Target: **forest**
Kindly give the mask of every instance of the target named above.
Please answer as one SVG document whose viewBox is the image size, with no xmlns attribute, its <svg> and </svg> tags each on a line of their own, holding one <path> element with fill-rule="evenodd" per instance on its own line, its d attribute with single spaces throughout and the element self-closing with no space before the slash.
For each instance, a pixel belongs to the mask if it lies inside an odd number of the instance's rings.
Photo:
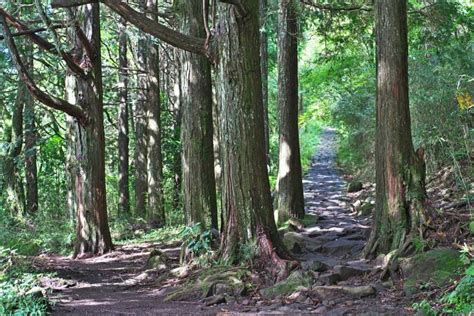
<svg viewBox="0 0 474 316">
<path fill-rule="evenodd" d="M 470 315 L 474 310 L 474 3 L 469 0 L 0 0 L 0 315 L 118 315 L 317 314 L 326 315 Z"/>
</svg>

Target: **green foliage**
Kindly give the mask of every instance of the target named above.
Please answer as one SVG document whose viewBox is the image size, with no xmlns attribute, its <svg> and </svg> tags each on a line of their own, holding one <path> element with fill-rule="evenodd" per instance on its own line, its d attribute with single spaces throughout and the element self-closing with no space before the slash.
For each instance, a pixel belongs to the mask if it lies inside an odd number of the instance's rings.
<svg viewBox="0 0 474 316">
<path fill-rule="evenodd" d="M 431 316 L 435 316 L 437 315 L 437 311 L 432 307 L 429 301 L 424 299 L 424 300 L 415 303 L 411 306 L 415 309 L 416 313 L 416 315 Z"/>
<path fill-rule="evenodd" d="M 410 98 L 412 122 L 412 131 L 415 147 L 424 147 L 428 173 L 444 165 L 454 165 L 457 161 L 467 159 L 469 152 L 473 147 L 472 110 L 473 80 L 474 59 L 468 52 L 472 51 L 472 29 L 474 22 L 472 8 L 461 1 L 440 1 L 426 7 L 425 1 L 409 1 L 409 44 Z M 346 171 L 363 178 L 373 179 L 374 174 L 375 112 L 375 49 L 373 31 L 373 17 L 364 13 L 330 12 L 308 12 L 300 61 L 300 91 L 304 96 L 305 104 L 314 105 L 320 112 L 319 116 L 326 122 L 330 119 L 339 132 L 339 141 L 338 161 Z"/>
<path fill-rule="evenodd" d="M 435 316 L 439 313 L 431 306 L 431 304 L 428 300 L 424 299 L 422 301 L 418 302 L 412 304 L 412 308 L 416 311 L 416 314 L 414 315 L 427 316 Z"/>
<path fill-rule="evenodd" d="M 259 252 L 259 248 L 256 242 L 257 241 L 251 241 L 240 245 L 240 265 L 243 266 L 248 265 L 253 266 L 253 260 L 258 257 Z"/>
<path fill-rule="evenodd" d="M 36 255 L 41 252 L 48 253 L 53 253 L 68 254 L 72 249 L 73 241 L 75 237 L 74 230 L 70 223 L 65 217 L 51 218 L 48 214 L 40 213 L 36 216 L 32 218 L 22 219 L 11 218 L 0 213 L 0 247 L 9 248 L 15 250 L 18 254 L 25 255 Z"/>
<path fill-rule="evenodd" d="M 459 282 L 453 292 L 448 294 L 442 298 L 442 301 L 449 304 L 443 311 L 449 314 L 468 314 L 474 310 L 474 263 L 466 271 L 464 276 Z"/>
<path fill-rule="evenodd" d="M 474 259 L 470 254 L 467 245 L 461 252 L 459 260 L 468 265 L 459 281 L 457 281 L 454 290 L 444 294 L 439 300 L 430 301 L 426 299 L 412 305 L 419 315 L 436 315 L 440 314 L 447 315 L 458 315 L 462 314 L 466 315 L 474 311 Z"/>
<path fill-rule="evenodd" d="M 152 229 L 148 231 L 140 230 L 133 230 L 133 225 L 127 220 L 117 220 L 112 222 L 111 231 L 114 238 L 114 242 L 117 244 L 133 244 L 146 242 L 150 241 L 161 242 L 173 242 L 177 241 L 181 239 L 180 233 L 183 229 L 183 226 L 168 226 L 156 229 Z"/>
<path fill-rule="evenodd" d="M 468 265 L 469 265 L 465 271 L 463 276 L 452 292 L 447 294 L 443 297 L 441 301 L 449 305 L 442 310 L 446 313 L 459 314 L 468 314 L 474 310 L 474 257 L 473 257 L 469 247 L 466 244 L 461 251 L 461 260 Z"/>
<path fill-rule="evenodd" d="M 179 235 L 183 242 L 183 246 L 195 257 L 197 257 L 210 254 L 212 250 L 211 248 L 212 238 L 212 234 L 210 230 L 206 230 L 202 231 L 200 222 L 193 225 L 183 228 Z"/>
<path fill-rule="evenodd" d="M 307 171 L 310 168 L 312 159 L 314 157 L 316 148 L 319 143 L 319 139 L 318 137 L 321 131 L 321 127 L 324 123 L 318 119 L 319 114 L 317 108 L 311 107 L 306 111 L 299 117 L 299 121 L 300 147 L 300 151 L 301 161 L 303 172 Z"/>
<path fill-rule="evenodd" d="M 412 243 L 415 249 L 416 254 L 417 253 L 421 253 L 425 249 L 427 245 L 427 241 L 422 238 L 421 237 L 417 235 L 418 236 L 414 236 L 412 240 Z"/>
<path fill-rule="evenodd" d="M 303 110 L 299 115 L 299 128 L 300 154 L 303 171 L 306 171 L 310 166 L 312 157 L 314 156 L 316 147 L 319 141 L 318 137 L 322 126 L 327 125 L 328 121 L 327 111 L 328 103 L 322 104 L 318 98 L 318 82 L 322 82 L 326 79 L 319 77 L 310 71 L 307 71 L 305 64 L 302 64 L 300 72 L 299 87 L 300 97 L 303 103 Z M 274 189 L 276 185 L 278 169 L 279 140 L 277 98 L 278 92 L 277 70 L 275 60 L 276 57 L 271 53 L 274 43 L 270 42 L 270 61 L 269 65 L 270 69 L 269 84 L 269 107 L 268 111 L 269 119 L 269 127 L 270 133 L 269 137 L 270 157 L 269 176 L 271 188 Z M 310 47 L 308 50 L 303 49 L 301 55 L 308 55 L 313 54 L 311 43 L 300 45 L 302 47 Z M 327 78 L 331 78 L 329 76 L 330 69 L 327 69 L 320 72 L 326 71 Z M 315 65 L 309 66 L 317 69 Z"/>
<path fill-rule="evenodd" d="M 4 247 L 0 247 L 0 315 L 45 315 L 49 307 L 48 301 L 43 292 L 44 290 L 39 287 L 39 278 L 43 275 L 27 271 L 30 269 L 26 263 L 26 259 L 21 257 L 13 250 Z"/>
</svg>

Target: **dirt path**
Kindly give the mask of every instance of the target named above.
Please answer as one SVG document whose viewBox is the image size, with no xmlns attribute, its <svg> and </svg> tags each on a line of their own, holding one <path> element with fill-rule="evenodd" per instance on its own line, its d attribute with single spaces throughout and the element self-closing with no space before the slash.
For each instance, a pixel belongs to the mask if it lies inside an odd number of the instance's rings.
<svg viewBox="0 0 474 316">
<path fill-rule="evenodd" d="M 166 252 L 173 262 L 170 268 L 177 267 L 178 245 L 174 244 L 147 243 L 136 245 L 118 246 L 114 252 L 101 257 L 78 260 L 57 256 L 42 258 L 43 268 L 57 273 L 58 279 L 44 280 L 53 290 L 52 298 L 57 302 L 53 309 L 53 314 L 58 315 L 68 314 L 75 315 L 149 315 L 224 314 L 230 311 L 239 312 L 292 314 L 315 313 L 327 315 L 337 315 L 367 313 L 374 314 L 406 314 L 407 312 L 402 306 L 403 298 L 394 287 L 384 287 L 378 279 L 372 263 L 358 259 L 369 231 L 370 219 L 357 217 L 350 209 L 350 198 L 345 194 L 347 185 L 339 171 L 335 167 L 335 131 L 331 129 L 324 129 L 320 137 L 320 143 L 311 168 L 304 180 L 306 212 L 318 218 L 316 222 L 296 232 L 287 232 L 284 240 L 295 240 L 291 247 L 296 257 L 302 261 L 302 270 L 313 274 L 312 288 L 304 293 L 306 299 L 293 300 L 288 298 L 266 299 L 257 297 L 248 299 L 245 307 L 238 303 L 206 307 L 200 302 L 165 302 L 164 299 L 176 284 L 177 279 L 162 273 L 154 273 L 144 268 L 150 251 L 157 248 Z M 346 295 L 330 289 L 336 284 L 340 286 L 352 286 L 369 285 L 374 289 L 374 293 L 365 297 Z M 311 295 L 318 292 L 317 298 Z"/>
<path fill-rule="evenodd" d="M 168 254 L 170 258 L 175 259 L 179 252 L 179 248 L 157 243 L 143 243 L 145 244 L 118 246 L 115 251 L 104 256 L 80 260 L 73 260 L 69 258 L 59 256 L 43 258 L 42 262 L 46 269 L 57 273 L 58 278 L 43 281 L 54 289 L 51 297 L 56 303 L 53 309 L 52 315 L 61 315 L 65 314 L 76 315 L 134 315 L 157 314 L 167 315 L 188 314 L 201 310 L 199 303 L 173 302 L 167 303 L 163 301 L 167 293 L 173 288 L 173 278 L 159 287 L 155 284 L 160 275 L 146 272 L 145 267 L 146 261 L 151 250 L 159 248 Z"/>
<path fill-rule="evenodd" d="M 374 262 L 360 259 L 362 250 L 370 233 L 370 218 L 357 216 L 350 204 L 351 200 L 347 193 L 347 184 L 342 175 L 335 165 L 335 141 L 336 133 L 334 129 L 327 128 L 322 131 L 318 148 L 311 167 L 304 180 L 304 189 L 306 213 L 317 217 L 316 223 L 305 228 L 299 233 L 304 239 L 301 251 L 297 256 L 301 260 L 303 269 L 314 270 L 315 266 L 322 266 L 316 274 L 313 290 L 319 287 L 324 290 L 319 291 L 321 302 L 320 306 L 315 310 L 320 313 L 336 315 L 365 313 L 378 314 L 406 314 L 410 312 L 403 307 L 405 301 L 403 295 L 397 287 L 378 280 L 379 272 Z M 362 297 L 347 295 L 341 295 L 340 291 L 325 291 L 325 286 L 341 286 L 358 287 L 371 286 L 374 290 L 374 294 Z"/>
<path fill-rule="evenodd" d="M 318 216 L 317 224 L 304 230 L 303 234 L 310 238 L 310 242 L 316 246 L 311 252 L 302 257 L 307 260 L 323 256 L 330 255 L 331 261 L 338 262 L 342 259 L 349 259 L 357 257 L 364 246 L 370 227 L 370 222 L 368 218 L 358 218 L 351 212 L 350 201 L 346 194 L 347 185 L 340 172 L 335 166 L 335 133 L 333 129 L 325 128 L 321 134 L 317 153 L 313 160 L 312 165 L 304 180 L 304 189 L 306 213 Z"/>
</svg>

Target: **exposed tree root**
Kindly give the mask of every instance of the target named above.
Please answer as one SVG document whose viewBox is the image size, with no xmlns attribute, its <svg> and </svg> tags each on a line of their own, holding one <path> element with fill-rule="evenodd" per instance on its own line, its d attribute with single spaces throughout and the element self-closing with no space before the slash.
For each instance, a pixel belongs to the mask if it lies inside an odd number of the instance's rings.
<svg viewBox="0 0 474 316">
<path fill-rule="evenodd" d="M 300 265 L 283 246 L 278 247 L 274 247 L 271 241 L 265 235 L 261 235 L 258 239 L 259 251 L 260 249 L 259 260 L 262 265 L 262 267 L 269 271 L 278 281 L 282 280 L 288 277 L 291 271 L 298 267 Z"/>
</svg>

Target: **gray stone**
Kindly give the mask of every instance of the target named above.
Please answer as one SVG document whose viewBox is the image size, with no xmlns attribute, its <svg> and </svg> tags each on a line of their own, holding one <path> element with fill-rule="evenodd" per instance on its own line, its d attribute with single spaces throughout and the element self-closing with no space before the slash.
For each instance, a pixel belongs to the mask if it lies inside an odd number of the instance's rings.
<svg viewBox="0 0 474 316">
<path fill-rule="evenodd" d="M 217 296 L 212 296 L 205 299 L 204 302 L 206 306 L 210 306 L 215 305 L 226 303 L 226 299 L 224 295 L 215 295 Z"/>
<path fill-rule="evenodd" d="M 310 261 L 305 261 L 301 263 L 301 268 L 304 270 L 310 270 L 316 272 L 323 272 L 328 270 L 328 266 L 324 263 L 318 260 L 308 260 Z"/>
<path fill-rule="evenodd" d="M 341 281 L 346 280 L 354 276 L 357 276 L 365 274 L 371 271 L 369 270 L 353 266 L 339 265 L 338 265 L 334 267 L 334 271 L 338 274 L 340 275 L 340 279 Z"/>
<path fill-rule="evenodd" d="M 43 299 L 45 296 L 43 292 L 43 288 L 39 287 L 34 287 L 30 289 L 25 293 L 26 295 L 36 299 Z"/>
<path fill-rule="evenodd" d="M 340 282 L 340 275 L 336 273 L 332 272 L 328 272 L 321 275 L 320 276 L 318 280 L 322 282 L 324 284 L 331 285 L 336 284 L 339 280 Z"/>
<path fill-rule="evenodd" d="M 214 285 L 214 294 L 217 295 L 225 295 L 225 294 L 229 295 L 233 295 L 233 291 L 231 287 L 227 284 L 222 283 L 218 283 Z"/>
<path fill-rule="evenodd" d="M 427 283 L 431 283 L 436 286 L 441 287 L 457 274 L 459 269 L 463 268 L 463 264 L 460 259 L 458 250 L 450 248 L 437 248 L 424 253 L 418 254 L 410 258 L 401 259 L 400 264 L 401 269 L 405 278 L 404 283 L 404 290 L 407 295 L 412 295 L 420 290 L 417 284 Z"/>
<path fill-rule="evenodd" d="M 358 213 L 359 216 L 368 216 L 372 214 L 372 211 L 374 207 L 375 206 L 370 203 L 368 203 L 364 202 L 361 206 Z"/>
<path fill-rule="evenodd" d="M 260 294 L 263 298 L 268 299 L 272 299 L 274 298 L 288 295 L 296 291 L 302 287 L 308 287 L 311 285 L 312 279 L 311 275 L 307 272 L 303 272 L 298 270 L 292 272 L 288 278 L 277 283 L 270 287 L 266 288 L 260 290 Z"/>
<path fill-rule="evenodd" d="M 157 249 L 154 249 L 156 250 L 151 251 L 146 263 L 146 269 L 150 269 L 163 270 L 168 268 L 168 267 L 167 263 L 169 259 L 167 255 L 163 252 Z"/>
<path fill-rule="evenodd" d="M 304 246 L 304 236 L 299 233 L 295 232 L 288 232 L 284 234 L 283 241 L 287 249 L 294 249 L 296 243 L 301 249 L 303 244 Z"/>
<path fill-rule="evenodd" d="M 317 314 L 322 314 L 326 313 L 328 309 L 327 308 L 326 306 L 320 306 L 313 310 L 313 312 Z"/>
<path fill-rule="evenodd" d="M 367 286 L 353 286 L 355 287 L 347 286 L 318 286 L 313 288 L 313 290 L 321 299 L 325 300 L 333 298 L 338 296 L 342 294 L 348 295 L 352 297 L 360 298 L 368 296 L 371 296 L 376 294 L 375 288 L 369 285 Z"/>
<path fill-rule="evenodd" d="M 349 183 L 347 190 L 350 193 L 352 193 L 360 191 L 363 189 L 363 185 L 362 182 L 355 180 Z"/>
<path fill-rule="evenodd" d="M 190 271 L 189 270 L 189 266 L 185 265 L 186 266 L 181 266 L 173 269 L 170 271 L 172 274 L 180 278 L 184 278 L 188 276 Z"/>
<path fill-rule="evenodd" d="M 299 303 L 303 303 L 301 304 L 305 303 L 307 299 L 306 295 L 302 294 L 296 298 L 295 302 Z"/>
<path fill-rule="evenodd" d="M 342 239 L 335 240 L 327 243 L 323 245 L 321 250 L 326 253 L 334 255 L 344 255 L 349 254 L 353 255 L 361 251 L 364 246 L 364 242 L 359 240 L 352 240 L 341 238 Z"/>
</svg>

